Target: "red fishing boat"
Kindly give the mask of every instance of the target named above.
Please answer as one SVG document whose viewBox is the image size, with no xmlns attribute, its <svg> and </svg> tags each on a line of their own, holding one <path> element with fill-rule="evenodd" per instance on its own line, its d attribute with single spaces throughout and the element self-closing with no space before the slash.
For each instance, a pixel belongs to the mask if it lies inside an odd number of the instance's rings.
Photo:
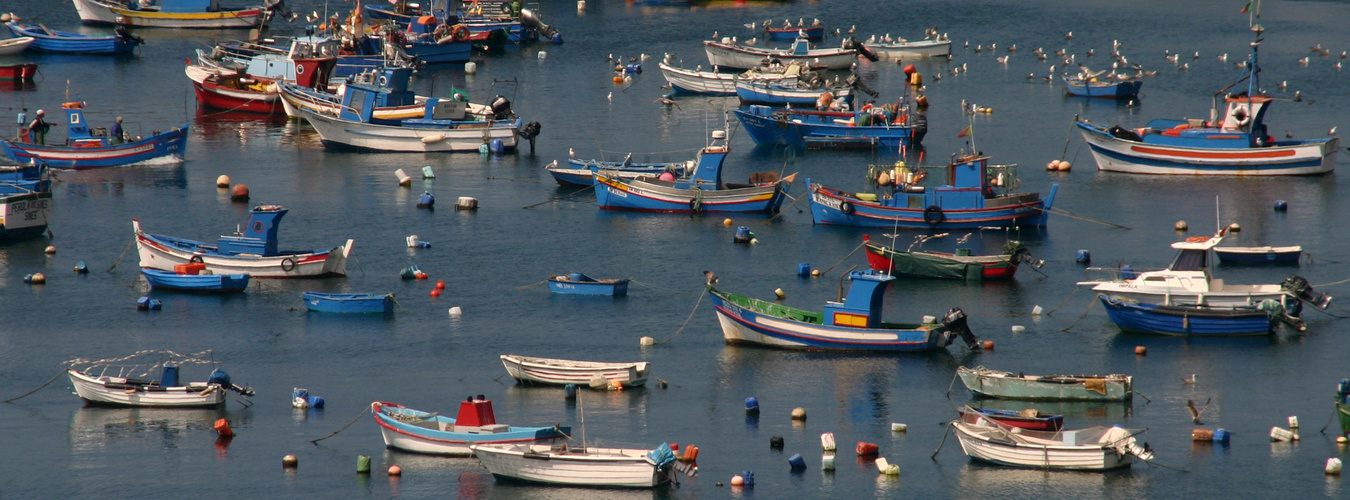
<svg viewBox="0 0 1350 500">
<path fill-rule="evenodd" d="M 956 253 L 951 253 L 892 248 L 872 241 L 868 235 L 863 236 L 869 266 L 874 270 L 885 271 L 897 276 L 920 278 L 969 280 L 974 281 L 1012 279 L 1020 264 L 1025 263 L 1040 268 L 1041 260 L 1030 257 L 1029 252 L 1021 242 L 1009 239 L 1005 244 L 1004 253 L 992 255 L 971 255 L 970 248 L 958 248 Z M 919 243 L 935 237 L 946 236 L 946 232 L 938 235 L 922 235 Z"/>
<path fill-rule="evenodd" d="M 20 63 L 16 64 L 0 65 L 0 80 L 21 82 L 26 81 L 32 81 L 37 71 L 37 63 Z"/>
<path fill-rule="evenodd" d="M 1016 411 L 984 408 L 976 408 L 967 406 L 959 410 L 963 417 L 970 413 L 974 413 L 1008 426 L 1031 430 L 1054 432 L 1060 430 L 1063 425 L 1063 415 L 1051 414 L 1040 414 L 1037 410 L 1029 409 L 1020 412 Z"/>
</svg>

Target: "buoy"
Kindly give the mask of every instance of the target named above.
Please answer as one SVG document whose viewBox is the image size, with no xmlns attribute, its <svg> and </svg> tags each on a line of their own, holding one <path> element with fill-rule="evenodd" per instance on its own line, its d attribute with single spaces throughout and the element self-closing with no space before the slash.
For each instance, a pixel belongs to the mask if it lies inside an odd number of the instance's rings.
<svg viewBox="0 0 1350 500">
<path fill-rule="evenodd" d="M 877 184 L 880 186 L 886 186 L 890 184 L 891 180 L 889 173 L 885 172 L 881 172 L 877 178 Z"/>
<path fill-rule="evenodd" d="M 797 407 L 792 410 L 790 414 L 791 419 L 796 420 L 804 420 L 807 418 L 806 411 L 801 407 Z"/>
<path fill-rule="evenodd" d="M 545 51 L 539 51 L 536 57 L 540 60 L 546 60 L 547 56 L 547 52 Z"/>
<path fill-rule="evenodd" d="M 572 383 L 564 385 L 565 395 L 565 399 L 572 400 L 576 398 L 578 386 Z"/>
<path fill-rule="evenodd" d="M 428 192 L 424 191 L 424 193 L 420 195 L 416 204 L 416 208 L 434 208 L 435 200 L 434 195 L 432 195 Z"/>
<path fill-rule="evenodd" d="M 693 445 L 688 445 L 680 456 L 678 460 L 685 462 L 695 462 L 699 451 L 698 447 Z"/>
<path fill-rule="evenodd" d="M 607 389 L 614 391 L 619 391 L 623 390 L 623 386 L 621 381 L 616 379 L 617 380 L 609 380 L 607 385 Z"/>
<path fill-rule="evenodd" d="M 467 75 L 472 75 L 476 74 L 477 64 L 471 61 L 464 64 L 464 73 Z"/>
<path fill-rule="evenodd" d="M 229 188 L 231 181 L 230 177 L 227 175 L 219 175 L 216 181 L 217 188 Z"/>
<path fill-rule="evenodd" d="M 922 80 L 923 82 L 922 74 L 916 71 L 909 75 L 909 81 L 910 85 L 914 87 L 918 87 L 922 86 Z"/>
<path fill-rule="evenodd" d="M 448 313 L 450 317 L 458 317 L 462 316 L 462 310 L 460 306 L 457 306 L 449 308 Z"/>
<path fill-rule="evenodd" d="M 1214 431 L 1207 429 L 1193 429 L 1192 434 L 1192 440 L 1198 442 L 1212 442 L 1214 439 Z"/>
<path fill-rule="evenodd" d="M 55 246 L 54 245 L 50 245 L 46 247 L 45 246 L 44 253 L 48 255 L 53 255 L 55 254 L 57 250 Z"/>
<path fill-rule="evenodd" d="M 651 346 L 655 344 L 654 338 L 649 336 L 644 336 L 640 338 L 640 346 Z"/>
<path fill-rule="evenodd" d="M 916 105 L 919 109 L 923 109 L 929 107 L 929 102 L 925 94 L 916 94 L 915 101 Z"/>
<path fill-rule="evenodd" d="M 298 459 L 295 455 L 290 454 L 283 456 L 283 468 L 296 468 L 298 465 Z"/>
<path fill-rule="evenodd" d="M 621 84 L 625 81 L 624 80 L 623 76 L 621 76 L 617 75 L 613 77 L 613 83 L 616 84 Z"/>
<path fill-rule="evenodd" d="M 822 454 L 822 470 L 831 471 L 835 469 L 835 453 L 828 452 Z"/>
<path fill-rule="evenodd" d="M 785 294 L 781 288 L 777 288 L 773 291 L 778 300 L 782 300 L 786 298 Z"/>
<path fill-rule="evenodd" d="M 226 437 L 233 436 L 234 434 L 227 420 L 223 418 L 216 420 L 213 427 L 219 436 Z"/>
<path fill-rule="evenodd" d="M 856 446 L 856 451 L 859 456 L 869 456 L 879 454 L 879 446 L 875 444 L 864 442 L 858 442 Z"/>
<path fill-rule="evenodd" d="M 837 447 L 834 435 L 830 432 L 826 432 L 821 434 L 820 438 L 823 451 L 831 452 L 836 451 Z"/>
<path fill-rule="evenodd" d="M 490 149 L 492 153 L 497 154 L 502 154 L 505 150 L 504 142 L 500 139 L 493 139 L 490 143 Z"/>
<path fill-rule="evenodd" d="M 744 402 L 745 402 L 745 409 L 748 414 L 758 414 L 760 410 L 760 407 L 756 397 L 747 397 Z"/>
<path fill-rule="evenodd" d="M 1225 444 L 1229 443 L 1230 437 L 1230 433 L 1227 429 L 1219 428 L 1214 430 L 1213 437 L 1213 441 L 1218 443 Z"/>
<path fill-rule="evenodd" d="M 1277 200 L 1274 205 L 1274 210 L 1282 212 L 1287 210 L 1288 205 L 1286 201 L 1282 200 Z"/>
<path fill-rule="evenodd" d="M 1333 457 L 1327 460 L 1325 467 L 1325 473 L 1329 475 L 1339 475 L 1342 469 L 1342 462 L 1339 458 Z"/>
<path fill-rule="evenodd" d="M 1025 326 L 1021 325 L 1014 325 L 1010 328 L 1013 333 L 1023 333 L 1025 330 Z"/>
<path fill-rule="evenodd" d="M 811 273 L 811 266 L 807 263 L 799 263 L 798 265 L 797 274 L 800 276 L 809 276 Z"/>
<path fill-rule="evenodd" d="M 249 198 L 249 191 L 246 185 L 239 184 L 232 187 L 230 196 L 232 201 L 247 201 Z"/>
<path fill-rule="evenodd" d="M 1293 431 L 1297 431 L 1299 427 L 1298 419 L 1297 416 L 1289 416 L 1288 418 L 1289 428 Z"/>
<path fill-rule="evenodd" d="M 748 243 L 753 236 L 748 227 L 744 226 L 737 227 L 733 236 L 733 242 L 738 243 Z"/>
<path fill-rule="evenodd" d="M 749 243 L 752 245 L 757 245 L 759 242 L 757 238 L 752 237 Z"/>
<path fill-rule="evenodd" d="M 404 170 L 400 168 L 395 171 L 395 173 L 399 186 L 404 187 L 409 187 L 411 183 L 411 178 L 406 174 Z"/>
<path fill-rule="evenodd" d="M 1341 436 L 1336 439 L 1336 442 L 1340 445 L 1345 445 L 1348 443 L 1350 443 L 1350 439 L 1344 436 Z"/>
<path fill-rule="evenodd" d="M 784 438 L 780 436 L 772 436 L 770 440 L 770 445 L 771 449 L 783 449 L 785 444 L 784 442 Z"/>
<path fill-rule="evenodd" d="M 79 274 L 88 274 L 88 267 L 85 261 L 78 261 L 74 267 L 74 271 Z"/>
<path fill-rule="evenodd" d="M 45 284 L 45 274 L 41 273 L 34 273 L 25 277 L 25 281 L 31 284 Z"/>
<path fill-rule="evenodd" d="M 1054 160 L 1048 163 L 1047 162 L 1046 169 L 1048 171 L 1054 171 L 1058 170 L 1058 160 Z"/>
<path fill-rule="evenodd" d="M 398 465 L 391 465 L 388 469 L 388 476 L 401 476 L 401 467 Z"/>
<path fill-rule="evenodd" d="M 1146 346 L 1136 346 L 1134 350 L 1135 354 L 1140 355 L 1145 355 L 1147 354 L 1147 350 Z"/>
<path fill-rule="evenodd" d="M 1174 228 L 1178 231 L 1186 231 L 1188 228 L 1188 224 L 1183 220 L 1179 220 L 1174 224 Z"/>
<path fill-rule="evenodd" d="M 458 197 L 456 204 L 456 210 L 462 210 L 475 211 L 478 207 L 478 199 L 471 197 Z"/>
<path fill-rule="evenodd" d="M 725 220 L 724 218 L 723 225 L 725 226 L 729 226 L 733 224 L 733 223 L 732 219 L 728 218 L 726 218 Z"/>
<path fill-rule="evenodd" d="M 357 462 L 357 472 L 360 474 L 369 474 L 371 471 L 371 457 L 367 455 L 359 455 Z"/>
<path fill-rule="evenodd" d="M 478 153 L 479 151 L 480 155 L 485 156 L 489 153 L 489 148 L 487 144 L 480 144 L 478 148 Z"/>
<path fill-rule="evenodd" d="M 916 67 L 911 64 L 904 66 L 903 71 L 906 76 L 913 74 L 917 71 Z"/>
<path fill-rule="evenodd" d="M 435 177 L 434 171 L 430 165 L 422 167 L 422 173 L 424 180 L 430 179 L 434 179 Z"/>
<path fill-rule="evenodd" d="M 1241 227 L 1238 223 L 1234 222 L 1229 225 L 1229 230 L 1232 232 L 1237 232 L 1241 231 Z"/>
<path fill-rule="evenodd" d="M 1075 262 L 1082 264 L 1090 264 L 1091 259 L 1090 252 L 1085 249 L 1080 249 L 1076 251 L 1075 258 Z"/>
<path fill-rule="evenodd" d="M 902 433 L 907 432 L 907 424 L 903 423 L 891 423 L 891 432 L 898 432 Z"/>
<path fill-rule="evenodd" d="M 435 285 L 435 289 L 442 290 L 446 289 L 445 288 L 445 284 L 443 280 L 438 280 Z"/>
<path fill-rule="evenodd" d="M 802 470 L 806 468 L 805 462 L 803 458 L 800 454 L 794 454 L 788 458 L 788 462 L 792 470 Z"/>
<path fill-rule="evenodd" d="M 577 10 L 580 11 L 584 11 L 586 7 L 586 1 L 584 0 L 578 0 L 577 3 Z M 720 486 L 720 482 L 718 485 Z"/>
<path fill-rule="evenodd" d="M 993 350 L 995 345 L 993 340 L 985 340 L 982 345 L 983 349 L 987 351 L 989 351 Z"/>
<path fill-rule="evenodd" d="M 729 483 L 734 487 L 740 487 L 744 485 L 744 478 L 739 475 L 733 475 Z"/>
<path fill-rule="evenodd" d="M 1071 170 L 1072 164 L 1068 161 L 1060 161 L 1058 168 L 1059 171 L 1067 171 Z"/>
<path fill-rule="evenodd" d="M 1273 442 L 1291 441 L 1296 440 L 1296 435 L 1289 430 L 1277 427 L 1272 427 L 1270 433 L 1270 437 Z"/>
<path fill-rule="evenodd" d="M 814 277 L 818 277 L 821 275 L 821 271 L 818 269 L 813 269 L 810 274 Z"/>
<path fill-rule="evenodd" d="M 434 289 L 429 292 L 431 297 L 436 298 L 434 297 L 439 297 L 441 294 L 441 290 L 439 289 Z"/>
<path fill-rule="evenodd" d="M 883 457 L 879 457 L 875 462 L 878 468 L 879 473 L 887 476 L 899 475 L 900 469 L 898 464 L 891 464 Z"/>
</svg>

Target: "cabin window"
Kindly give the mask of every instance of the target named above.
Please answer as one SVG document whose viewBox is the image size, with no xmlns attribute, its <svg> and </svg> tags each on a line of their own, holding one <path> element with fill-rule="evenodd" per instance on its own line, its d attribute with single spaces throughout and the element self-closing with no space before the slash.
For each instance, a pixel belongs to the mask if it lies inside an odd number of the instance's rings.
<svg viewBox="0 0 1350 500">
<path fill-rule="evenodd" d="M 1207 250 L 1182 250 L 1178 255 L 1170 267 L 1171 270 L 1178 271 L 1204 271 L 1207 267 Z"/>
<path fill-rule="evenodd" d="M 1166 278 L 1164 277 L 1146 277 L 1144 281 L 1147 283 L 1150 282 L 1166 282 Z"/>
<path fill-rule="evenodd" d="M 69 115 L 70 117 L 70 124 L 75 125 L 80 123 L 80 117 L 81 115 L 77 113 L 73 113 Z"/>
<path fill-rule="evenodd" d="M 847 326 L 864 328 L 868 326 L 868 317 L 864 315 L 836 312 L 834 315 L 834 323 L 839 326 Z"/>
</svg>

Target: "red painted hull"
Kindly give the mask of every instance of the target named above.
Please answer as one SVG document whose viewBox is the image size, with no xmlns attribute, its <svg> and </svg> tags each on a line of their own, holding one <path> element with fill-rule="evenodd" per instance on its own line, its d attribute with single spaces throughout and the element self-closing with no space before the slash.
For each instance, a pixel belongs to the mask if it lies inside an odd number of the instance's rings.
<svg viewBox="0 0 1350 500">
<path fill-rule="evenodd" d="M 968 263 L 982 266 L 981 274 L 982 280 L 1011 280 L 1017 271 L 1017 266 L 1011 264 L 1006 258 L 1001 260 L 989 262 L 974 262 Z M 892 259 L 879 253 L 873 248 L 869 247 L 866 252 L 869 267 L 874 270 L 883 271 L 894 271 Z M 950 256 L 952 255 L 934 252 L 925 252 L 931 256 Z M 997 258 L 1006 256 L 987 256 L 991 258 Z"/>
<path fill-rule="evenodd" d="M 24 64 L 0 65 L 0 80 L 27 81 L 32 81 L 37 70 L 37 64 L 33 63 L 22 63 Z"/>
<path fill-rule="evenodd" d="M 1063 425 L 1063 415 L 1042 415 L 1035 417 L 1025 417 L 1000 414 L 1004 412 L 995 413 L 988 410 L 983 410 L 980 414 L 1003 425 L 1030 430 L 1053 432 L 1061 430 Z M 967 412 L 962 409 L 961 414 L 964 416 Z"/>
<path fill-rule="evenodd" d="M 234 111 L 275 114 L 273 113 L 285 113 L 279 93 L 258 92 L 224 88 L 207 82 L 193 84 L 197 95 L 197 101 L 204 107 Z"/>
</svg>

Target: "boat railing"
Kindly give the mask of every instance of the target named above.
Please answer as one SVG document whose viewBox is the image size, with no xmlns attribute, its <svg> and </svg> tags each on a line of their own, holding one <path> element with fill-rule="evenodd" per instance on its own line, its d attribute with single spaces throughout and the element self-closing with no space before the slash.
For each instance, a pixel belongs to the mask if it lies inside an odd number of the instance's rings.
<svg viewBox="0 0 1350 500">
<path fill-rule="evenodd" d="M 1084 269 L 1084 282 L 1100 282 L 1127 281 L 1135 278 L 1140 274 L 1146 272 L 1164 270 L 1160 268 L 1156 269 L 1135 269 L 1128 266 L 1123 267 L 1088 267 Z"/>
</svg>

